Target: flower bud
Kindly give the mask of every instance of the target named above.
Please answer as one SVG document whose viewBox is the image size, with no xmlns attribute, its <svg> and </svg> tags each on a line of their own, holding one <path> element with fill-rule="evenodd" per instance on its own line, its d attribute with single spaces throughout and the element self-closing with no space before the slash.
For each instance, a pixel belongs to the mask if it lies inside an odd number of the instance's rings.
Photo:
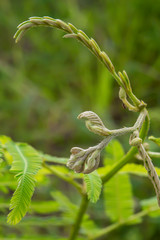
<svg viewBox="0 0 160 240">
<path fill-rule="evenodd" d="M 87 160 L 87 167 L 83 172 L 84 174 L 88 174 L 92 172 L 98 168 L 100 160 L 100 153 L 97 149 Z"/>
<path fill-rule="evenodd" d="M 86 122 L 86 127 L 90 130 L 88 131 L 94 132 L 94 133 L 102 136 L 106 136 L 110 135 L 110 131 L 105 127 L 102 121 L 99 117 L 98 115 L 91 111 L 86 111 L 82 113 L 78 116 L 78 119 L 84 119 Z"/>
<path fill-rule="evenodd" d="M 74 155 L 84 150 L 84 149 L 78 147 L 74 147 L 69 151 Z"/>
<path fill-rule="evenodd" d="M 130 141 L 130 145 L 133 146 L 140 146 L 138 145 L 142 144 L 142 139 L 138 137 L 136 138 L 134 138 L 134 139 Z"/>
<path fill-rule="evenodd" d="M 82 149 L 78 147 L 75 147 L 71 149 L 71 154 L 70 158 L 67 163 L 67 167 L 68 167 L 73 170 L 77 173 L 82 173 L 87 174 L 93 172 L 98 167 L 100 160 L 100 150 L 93 150 L 91 153 L 90 148 L 86 150 Z M 85 168 L 86 165 L 86 170 Z"/>
<path fill-rule="evenodd" d="M 68 167 L 78 173 L 82 172 L 84 170 L 86 155 L 85 157 L 86 150 L 83 149 L 78 147 L 75 147 L 71 149 L 71 153 L 72 153 L 70 157 L 70 158 L 67 163 L 67 167 Z"/>
<path fill-rule="evenodd" d="M 126 93 L 124 89 L 120 87 L 119 93 L 119 97 L 121 100 L 126 99 Z"/>
</svg>

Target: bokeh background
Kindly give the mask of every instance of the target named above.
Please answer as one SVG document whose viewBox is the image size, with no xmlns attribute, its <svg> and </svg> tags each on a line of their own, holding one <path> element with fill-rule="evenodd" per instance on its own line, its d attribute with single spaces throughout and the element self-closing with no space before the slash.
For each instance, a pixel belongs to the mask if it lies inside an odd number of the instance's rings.
<svg viewBox="0 0 160 240">
<path fill-rule="evenodd" d="M 16 141 L 26 142 L 43 152 L 58 156 L 68 157 L 70 148 L 75 145 L 86 147 L 99 141 L 96 136 L 88 132 L 83 123 L 77 120 L 77 115 L 86 110 L 92 110 L 99 114 L 109 128 L 118 128 L 133 125 L 137 115 L 124 109 L 118 97 L 119 88 L 116 82 L 102 65 L 84 46 L 72 39 L 63 39 L 63 32 L 55 29 L 45 28 L 38 28 L 28 31 L 21 43 L 15 44 L 13 37 L 17 25 L 31 16 L 49 16 L 73 23 L 77 27 L 81 29 L 96 40 L 104 51 L 108 53 L 117 70 L 126 70 L 130 78 L 135 95 L 147 103 L 151 118 L 151 124 L 150 135 L 160 136 L 160 39 L 160 1 L 140 0 L 98 0 L 61 0 L 57 1 L 49 0 L 0 0 L 0 114 L 0 133 L 11 137 Z M 112 239 L 121 239 L 140 240 L 159 239 L 160 230 L 160 217 L 153 220 L 146 217 L 142 225 L 121 228 L 108 236 Z M 149 182 L 133 178 L 134 185 L 133 190 L 136 196 L 144 198 L 154 193 Z M 14 237 L 18 235 L 22 236 L 21 231 L 12 229 L 5 226 L 2 230 L 2 236 L 9 234 Z M 128 141 L 126 137 L 120 139 L 126 151 L 129 147 Z M 55 186 L 59 185 L 63 188 L 62 183 L 56 180 Z M 155 145 L 151 145 L 153 150 L 157 150 Z M 155 164 L 160 166 L 158 159 Z M 101 208 L 97 204 L 97 209 Z"/>
</svg>

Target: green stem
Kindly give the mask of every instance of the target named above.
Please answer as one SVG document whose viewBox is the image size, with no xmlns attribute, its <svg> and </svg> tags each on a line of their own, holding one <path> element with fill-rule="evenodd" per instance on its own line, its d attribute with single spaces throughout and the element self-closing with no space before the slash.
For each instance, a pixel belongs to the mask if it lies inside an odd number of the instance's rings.
<svg viewBox="0 0 160 240">
<path fill-rule="evenodd" d="M 137 149 L 136 147 L 132 147 L 127 153 L 120 161 L 113 165 L 112 169 L 107 173 L 103 176 L 102 177 L 102 181 L 104 185 L 110 178 L 111 178 L 126 164 L 133 159 L 134 155 L 137 153 Z M 142 126 L 140 134 L 140 138 L 142 138 L 143 142 L 144 140 L 147 135 L 149 128 L 149 119 L 148 112 L 145 120 Z"/>
<path fill-rule="evenodd" d="M 65 175 L 64 175 L 52 168 L 48 165 L 45 163 L 43 163 L 43 167 L 50 171 L 52 173 L 56 176 L 69 183 L 73 185 L 80 193 L 81 195 L 82 193 L 82 188 L 81 184 L 78 183 L 71 178 Z"/>
<path fill-rule="evenodd" d="M 139 99 L 135 96 L 131 90 L 130 91 L 125 87 L 120 78 L 116 72 L 115 71 L 112 75 L 121 87 L 124 88 L 124 89 L 129 97 L 131 99 L 135 106 L 139 107 L 140 103 L 141 103 Z"/>
<path fill-rule="evenodd" d="M 127 163 L 131 160 L 136 153 L 137 152 L 137 148 L 136 147 L 132 147 L 124 157 L 116 164 L 113 167 L 107 174 L 102 177 L 102 180 L 103 184 L 105 183 L 112 177 Z M 87 195 L 84 195 L 82 199 L 82 200 L 77 217 L 77 218 L 73 227 L 69 240 L 75 240 L 77 235 L 78 235 L 79 230 L 83 217 L 83 216 L 85 213 L 89 202 L 87 198 Z M 144 140 L 148 132 L 149 126 L 149 118 L 147 113 L 147 116 L 142 126 L 140 134 L 140 137 Z M 119 223 L 114 225 L 109 228 L 114 230 L 118 225 L 119 227 Z"/>
<path fill-rule="evenodd" d="M 153 152 L 149 151 L 148 154 L 150 157 L 156 158 L 160 158 L 160 152 Z"/>
<path fill-rule="evenodd" d="M 145 210 L 142 211 L 138 213 L 133 215 L 126 219 L 118 223 L 113 224 L 107 227 L 102 229 L 103 230 L 100 230 L 96 233 L 95 233 L 93 237 L 91 234 L 90 239 L 92 239 L 93 240 L 98 238 L 109 233 L 114 230 L 126 224 L 128 224 L 137 220 L 144 216 L 150 214 L 148 213 L 156 211 L 160 208 L 158 207 L 152 207 L 152 208 Z"/>
<path fill-rule="evenodd" d="M 127 93 L 129 97 L 136 106 L 139 107 L 140 103 L 141 103 L 139 99 L 133 94 L 133 91 L 132 93 L 131 91 Z"/>
<path fill-rule="evenodd" d="M 74 224 L 70 235 L 69 240 L 75 240 L 78 234 L 83 218 L 84 215 L 87 209 L 87 208 L 89 201 L 86 194 L 84 194 L 82 198 L 81 203 L 78 214 L 77 215 L 76 219 Z"/>
<path fill-rule="evenodd" d="M 124 88 L 124 85 L 116 72 L 115 70 L 114 73 L 112 75 L 119 85 L 123 88 Z"/>
<path fill-rule="evenodd" d="M 137 153 L 137 149 L 136 147 L 132 147 L 128 152 L 120 161 L 113 165 L 112 169 L 106 174 L 103 176 L 102 177 L 102 181 L 104 185 L 110 178 L 111 178 L 126 164 L 130 161 L 132 160 L 133 156 Z"/>
</svg>

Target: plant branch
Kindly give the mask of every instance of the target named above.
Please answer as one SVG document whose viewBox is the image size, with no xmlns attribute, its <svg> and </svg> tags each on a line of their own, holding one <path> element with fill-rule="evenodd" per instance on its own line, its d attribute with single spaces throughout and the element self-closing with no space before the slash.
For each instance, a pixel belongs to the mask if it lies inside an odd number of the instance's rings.
<svg viewBox="0 0 160 240">
<path fill-rule="evenodd" d="M 160 181 L 157 173 L 155 169 L 151 159 L 147 152 L 142 144 L 141 143 L 138 147 L 139 152 L 144 162 L 144 165 L 148 173 L 148 175 L 154 187 L 156 193 L 157 199 L 159 206 L 160 208 Z"/>
<path fill-rule="evenodd" d="M 44 26 L 48 27 L 52 27 L 60 29 L 66 32 L 65 38 L 73 38 L 78 40 L 84 45 L 104 64 L 120 86 L 125 92 L 128 98 L 132 101 L 133 105 L 128 102 L 126 97 L 127 105 L 128 109 L 132 111 L 139 111 L 140 113 L 138 118 L 136 122 L 133 127 L 120 129 L 112 130 L 105 129 L 102 122 L 98 122 L 98 127 L 93 124 L 99 120 L 95 119 L 92 123 L 88 121 L 88 129 L 100 135 L 105 136 L 105 139 L 95 146 L 87 149 L 81 149 L 76 147 L 70 150 L 72 154 L 69 163 L 66 164 L 77 172 L 89 173 L 96 169 L 98 166 L 100 158 L 100 152 L 108 143 L 114 137 L 133 132 L 136 130 L 140 131 L 141 128 L 140 137 L 143 141 L 148 132 L 149 126 L 149 118 L 145 103 L 141 101 L 133 94 L 129 79 L 125 71 L 116 73 L 115 69 L 110 59 L 106 53 L 102 51 L 94 39 L 90 38 L 82 31 L 78 29 L 73 25 L 69 23 L 68 24 L 58 19 L 54 19 L 49 17 L 30 17 L 29 20 L 22 23 L 18 26 L 18 30 L 15 34 L 16 42 L 19 41 L 26 31 L 33 27 Z M 82 186 L 71 178 L 58 172 L 45 163 L 43 163 L 43 166 L 55 175 L 68 182 L 75 186 L 78 191 L 82 194 L 82 199 L 78 214 L 70 236 L 69 240 L 74 240 L 78 234 L 82 220 L 87 208 L 89 201 L 86 194 L 82 192 Z M 111 170 L 102 177 L 103 185 L 112 177 L 127 163 L 132 160 L 133 156 L 137 153 L 137 149 L 134 145 L 123 158 L 119 162 L 114 165 Z M 124 221 L 112 225 L 99 231 L 93 238 L 94 239 L 107 233 L 119 227 L 120 226 L 137 219 L 142 216 L 148 214 L 148 210 L 146 210 L 132 216 Z M 145 152 L 144 151 L 142 143 L 140 147 L 141 152 Z M 87 163 L 88 167 L 89 168 L 85 169 L 85 164 Z M 147 158 L 149 157 L 147 154 Z"/>
<path fill-rule="evenodd" d="M 160 158 L 160 152 L 156 152 L 148 151 L 148 155 L 151 157 L 156 158 Z"/>
<path fill-rule="evenodd" d="M 79 210 L 74 224 L 70 235 L 69 240 L 75 240 L 78 234 L 80 228 L 81 222 L 82 224 L 83 217 L 87 209 L 87 208 L 89 201 L 86 194 L 84 194 L 81 200 L 81 204 Z"/>
<path fill-rule="evenodd" d="M 65 181 L 71 184 L 78 190 L 81 195 L 82 193 L 82 188 L 81 184 L 78 183 L 72 179 L 72 178 L 60 173 L 54 169 L 53 169 L 47 164 L 43 162 L 43 167 L 50 171 L 51 173 Z"/>
<path fill-rule="evenodd" d="M 123 71 L 123 74 L 119 72 L 118 75 L 116 72 L 114 66 L 111 61 L 107 54 L 103 51 L 102 51 L 97 43 L 93 38 L 89 38 L 84 32 L 78 29 L 73 25 L 69 23 L 65 23 L 64 21 L 45 16 L 43 17 L 30 17 L 29 20 L 25 21 L 18 25 L 18 29 L 14 36 L 17 42 L 20 40 L 27 30 L 32 29 L 30 28 L 42 26 L 56 28 L 60 29 L 66 32 L 67 34 L 63 37 L 66 38 L 73 38 L 78 40 L 79 41 L 89 49 L 107 68 L 112 75 L 120 86 L 125 90 L 128 96 L 132 101 L 137 108 L 140 109 L 140 107 L 145 106 L 144 102 L 140 101 L 133 93 L 130 84 L 128 77 L 125 71 Z"/>
<path fill-rule="evenodd" d="M 105 139 L 104 139 L 98 144 L 94 146 L 87 149 L 83 149 L 78 147 L 75 147 L 71 149 L 71 154 L 70 158 L 67 163 L 67 166 L 78 173 L 83 172 L 81 173 L 87 174 L 93 172 L 94 170 L 98 168 L 100 160 L 100 154 L 106 145 L 107 146 L 110 141 L 114 138 L 125 134 L 132 133 L 136 130 L 140 130 L 145 119 L 147 114 L 147 110 L 145 108 L 141 110 L 141 111 L 134 126 L 130 127 L 125 127 L 120 129 L 110 130 L 106 128 L 102 121 L 98 116 L 98 115 L 91 111 L 86 111 L 82 113 L 77 117 L 80 119 L 85 119 L 86 125 L 87 128 L 92 132 L 99 135 L 105 136 Z M 87 165 L 87 168 L 84 167 Z"/>
<path fill-rule="evenodd" d="M 103 176 L 102 177 L 102 181 L 104 185 L 110 178 L 111 178 L 126 164 L 132 160 L 134 156 L 137 152 L 138 151 L 136 147 L 132 147 L 122 159 L 118 162 L 113 165 L 112 169 Z M 147 135 L 149 127 L 149 121 L 150 123 L 149 118 L 147 113 L 145 114 L 147 114 L 144 122 L 141 129 L 140 136 L 142 140 L 143 141 Z"/>
<path fill-rule="evenodd" d="M 144 165 L 147 171 L 149 177 L 154 187 L 156 194 L 159 206 L 160 206 L 160 183 L 159 178 L 154 167 L 151 159 L 147 152 L 142 143 L 142 139 L 140 138 L 139 137 L 139 133 L 136 129 L 136 131 L 134 131 L 130 137 L 130 138 L 129 142 L 131 146 L 135 146 L 137 147 L 141 158 L 143 159 Z"/>
</svg>

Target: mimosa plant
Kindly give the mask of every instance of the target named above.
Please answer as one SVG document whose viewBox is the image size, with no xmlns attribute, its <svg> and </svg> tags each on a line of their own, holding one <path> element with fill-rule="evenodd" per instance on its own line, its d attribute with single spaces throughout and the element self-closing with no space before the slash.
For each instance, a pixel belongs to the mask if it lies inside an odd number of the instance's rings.
<svg viewBox="0 0 160 240">
<path fill-rule="evenodd" d="M 70 158 L 58 158 L 42 153 L 25 143 L 17 143 L 5 136 L 0 136 L 1 150 L 1 166 L 8 171 L 7 166 L 11 167 L 11 172 L 14 173 L 18 183 L 10 204 L 10 212 L 8 216 L 8 224 L 18 224 L 29 209 L 35 185 L 37 175 L 46 174 L 50 173 L 56 176 L 74 186 L 78 191 L 81 198 L 81 203 L 79 207 L 75 205 L 61 193 L 51 192 L 54 199 L 60 201 L 60 205 L 65 205 L 68 210 L 73 215 L 68 223 L 71 227 L 70 235 L 68 239 L 73 240 L 78 238 L 78 233 L 83 237 L 79 239 L 96 239 L 106 234 L 123 225 L 139 223 L 142 217 L 151 213 L 159 214 L 160 198 L 160 183 L 158 175 L 160 175 L 160 169 L 154 167 L 151 157 L 160 157 L 160 153 L 149 151 L 148 144 L 145 143 L 148 133 L 150 121 L 149 114 L 147 110 L 147 104 L 137 98 L 133 92 L 129 78 L 126 71 L 116 72 L 115 67 L 106 53 L 102 51 L 94 39 L 90 38 L 82 31 L 78 29 L 73 25 L 58 19 L 54 19 L 50 17 L 32 17 L 20 24 L 14 37 L 18 43 L 26 31 L 34 27 L 44 26 L 61 29 L 65 32 L 64 38 L 74 38 L 84 45 L 100 60 L 120 86 L 119 97 L 122 102 L 124 107 L 130 111 L 135 112 L 138 116 L 136 121 L 133 126 L 110 130 L 105 125 L 97 114 L 91 111 L 86 111 L 79 114 L 78 119 L 84 119 L 88 130 L 102 137 L 102 141 L 95 146 L 84 149 L 77 147 L 72 147 Z M 128 174 L 135 174 L 141 176 L 148 176 L 154 187 L 157 199 L 153 198 L 146 201 L 142 201 L 141 211 L 134 213 L 133 197 L 132 192 L 131 185 Z M 89 217 L 86 213 L 89 202 L 96 203 L 98 200 L 102 190 L 104 205 L 107 216 L 111 218 L 112 224 L 103 228 L 99 228 Z M 127 153 L 125 153 L 120 143 L 115 138 L 125 134 L 129 135 L 129 143 L 131 147 Z M 106 154 L 103 163 L 103 167 L 98 167 L 101 160 L 101 152 L 105 147 L 111 157 Z M 149 139 L 160 145 L 160 139 L 152 136 Z M 139 164 L 132 162 L 134 156 L 139 160 Z M 58 206 L 55 211 L 64 210 Z M 66 165 L 65 170 L 58 165 Z M 85 224 L 88 222 L 92 223 L 89 225 Z"/>
</svg>

